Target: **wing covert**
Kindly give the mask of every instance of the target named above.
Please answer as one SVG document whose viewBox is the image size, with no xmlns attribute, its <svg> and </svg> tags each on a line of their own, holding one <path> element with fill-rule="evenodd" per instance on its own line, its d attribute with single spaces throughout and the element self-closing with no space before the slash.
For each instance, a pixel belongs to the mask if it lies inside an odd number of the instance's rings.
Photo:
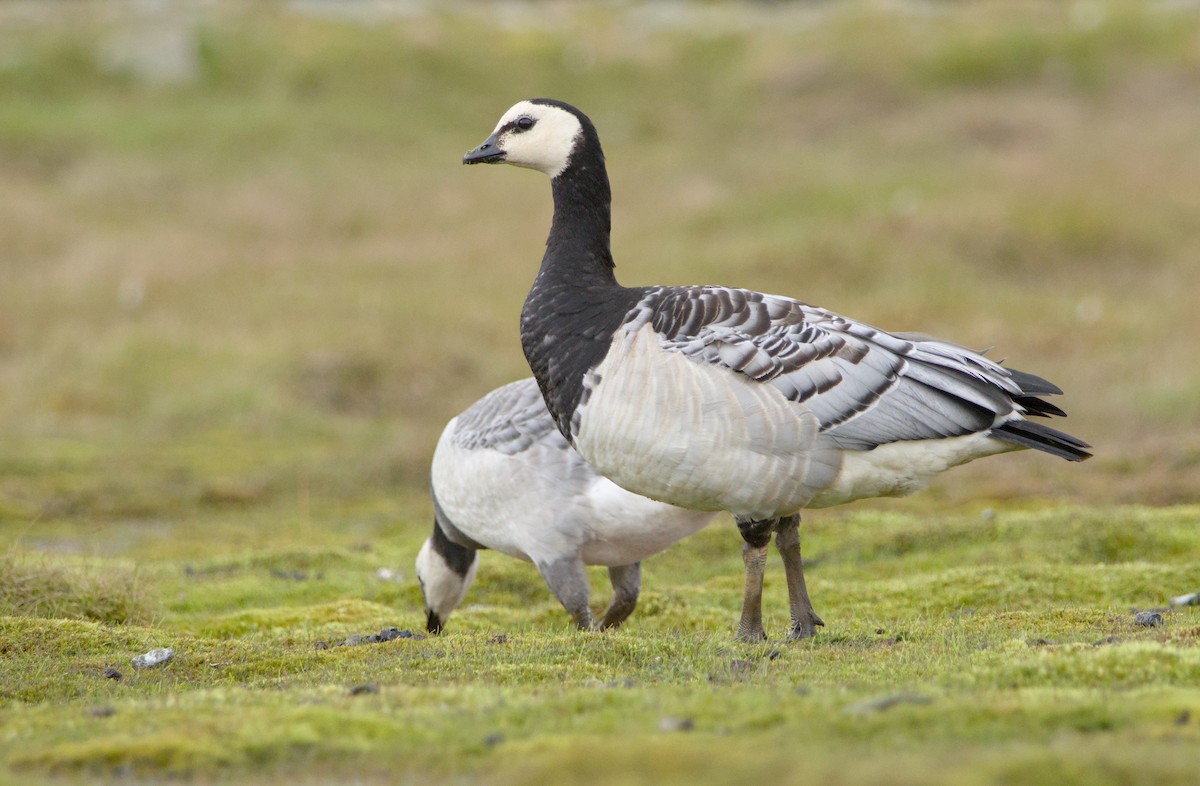
<svg viewBox="0 0 1200 786">
<path fill-rule="evenodd" d="M 639 322 L 650 321 L 665 350 L 681 353 L 695 361 L 725 368 L 750 380 L 776 388 L 783 396 L 815 413 L 825 434 L 845 448 L 866 450 L 889 442 L 947 437 L 988 430 L 1017 411 L 1025 412 L 1021 397 L 1029 397 L 1007 369 L 970 350 L 943 341 L 909 334 L 893 334 L 796 300 L 724 287 L 680 287 L 650 289 L 636 310 Z M 1031 407 L 1031 414 L 1044 414 Z"/>
<path fill-rule="evenodd" d="M 520 453 L 540 442 L 545 442 L 563 450 L 568 450 L 568 444 L 559 432 L 545 405 L 536 381 L 531 377 L 505 385 L 489 393 L 458 416 L 452 437 L 455 444 L 467 449 L 493 449 L 509 455 Z"/>
</svg>

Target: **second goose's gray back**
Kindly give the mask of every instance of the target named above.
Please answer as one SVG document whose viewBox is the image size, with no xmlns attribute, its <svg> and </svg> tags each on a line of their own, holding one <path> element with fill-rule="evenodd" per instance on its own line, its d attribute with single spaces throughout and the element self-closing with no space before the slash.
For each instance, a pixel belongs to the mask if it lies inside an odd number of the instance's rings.
<svg viewBox="0 0 1200 786">
<path fill-rule="evenodd" d="M 510 456 L 520 453 L 539 443 L 568 452 L 569 446 L 558 430 L 545 406 L 536 381 L 532 378 L 526 378 L 505 385 L 491 392 L 457 417 L 452 437 L 454 445 L 468 450 L 491 449 Z"/>
</svg>

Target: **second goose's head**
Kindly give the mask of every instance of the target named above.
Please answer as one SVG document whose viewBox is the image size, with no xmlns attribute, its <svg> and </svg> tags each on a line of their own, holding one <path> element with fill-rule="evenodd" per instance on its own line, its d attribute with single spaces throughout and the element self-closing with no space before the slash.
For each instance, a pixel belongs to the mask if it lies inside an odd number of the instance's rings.
<svg viewBox="0 0 1200 786">
<path fill-rule="evenodd" d="M 582 147 L 592 145 L 599 151 L 599 144 L 594 127 L 584 114 L 568 104 L 550 99 L 532 99 L 519 102 L 505 113 L 490 136 L 481 144 L 463 157 L 463 164 L 492 163 L 505 163 L 541 171 L 553 178 L 564 172 L 573 161 Z"/>
<path fill-rule="evenodd" d="M 425 541 L 416 558 L 416 573 L 425 604 L 427 617 L 427 632 L 435 634 L 440 634 L 449 615 L 460 606 L 475 577 L 478 564 L 477 553 L 473 550 L 458 549 L 457 553 L 467 555 L 467 563 L 451 562 L 435 542 L 436 535 Z"/>
</svg>

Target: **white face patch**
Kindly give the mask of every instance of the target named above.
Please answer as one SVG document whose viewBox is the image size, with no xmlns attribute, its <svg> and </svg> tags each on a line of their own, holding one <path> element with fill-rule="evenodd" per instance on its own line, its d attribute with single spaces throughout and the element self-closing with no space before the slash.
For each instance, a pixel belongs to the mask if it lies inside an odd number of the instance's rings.
<svg viewBox="0 0 1200 786">
<path fill-rule="evenodd" d="M 474 559 L 465 576 L 461 576 L 449 567 L 443 558 L 433 549 L 431 539 L 427 539 L 420 550 L 416 560 L 416 571 L 427 609 L 436 613 L 443 623 L 452 611 L 460 605 L 475 576 L 479 559 Z"/>
<path fill-rule="evenodd" d="M 497 147 L 505 153 L 504 163 L 541 171 L 552 178 L 556 177 L 566 168 L 577 140 L 582 137 L 582 127 L 575 115 L 558 107 L 522 101 L 510 108 L 500 120 L 493 133 L 525 116 L 535 122 L 528 130 L 511 129 L 497 139 Z"/>
</svg>

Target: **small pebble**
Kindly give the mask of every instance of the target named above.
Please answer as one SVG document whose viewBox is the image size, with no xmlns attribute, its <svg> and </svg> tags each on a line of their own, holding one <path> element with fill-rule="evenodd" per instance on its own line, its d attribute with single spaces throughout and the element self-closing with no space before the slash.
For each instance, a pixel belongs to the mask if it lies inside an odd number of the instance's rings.
<svg viewBox="0 0 1200 786">
<path fill-rule="evenodd" d="M 168 662 L 174 658 L 176 652 L 171 648 L 159 648 L 135 657 L 130 661 L 134 669 L 145 669 L 159 666 Z"/>
<path fill-rule="evenodd" d="M 419 640 L 427 638 L 425 634 L 418 634 L 406 629 L 401 629 L 394 627 L 390 627 L 373 634 L 353 634 L 335 646 L 354 646 L 364 644 L 385 642 L 397 639 L 408 639 Z M 320 649 L 320 642 L 316 647 Z"/>
<path fill-rule="evenodd" d="M 385 567 L 379 567 L 376 572 L 376 577 L 378 580 L 391 582 L 404 583 L 404 577 L 402 573 Z"/>
<path fill-rule="evenodd" d="M 862 701 L 849 706 L 844 711 L 849 714 L 866 714 L 884 711 L 901 704 L 912 704 L 923 705 L 931 703 L 932 698 L 917 694 L 900 694 L 898 695 L 890 696 Z"/>
<path fill-rule="evenodd" d="M 1159 612 L 1153 611 L 1142 611 L 1135 614 L 1134 619 L 1134 624 L 1145 627 L 1158 627 L 1163 625 L 1163 617 Z"/>
<path fill-rule="evenodd" d="M 121 672 L 115 668 L 111 667 L 107 667 L 104 673 L 104 677 L 111 680 L 118 681 L 122 680 L 123 676 Z"/>
<path fill-rule="evenodd" d="M 377 640 L 381 642 L 390 641 L 396 639 L 425 639 L 425 634 L 416 634 L 407 629 L 399 629 L 395 627 L 391 627 L 380 631 L 377 635 Z"/>
<path fill-rule="evenodd" d="M 667 732 L 687 732 L 694 730 L 694 720 L 689 717 L 678 718 L 670 716 L 667 716 L 660 719 L 658 725 L 660 731 Z"/>
</svg>

